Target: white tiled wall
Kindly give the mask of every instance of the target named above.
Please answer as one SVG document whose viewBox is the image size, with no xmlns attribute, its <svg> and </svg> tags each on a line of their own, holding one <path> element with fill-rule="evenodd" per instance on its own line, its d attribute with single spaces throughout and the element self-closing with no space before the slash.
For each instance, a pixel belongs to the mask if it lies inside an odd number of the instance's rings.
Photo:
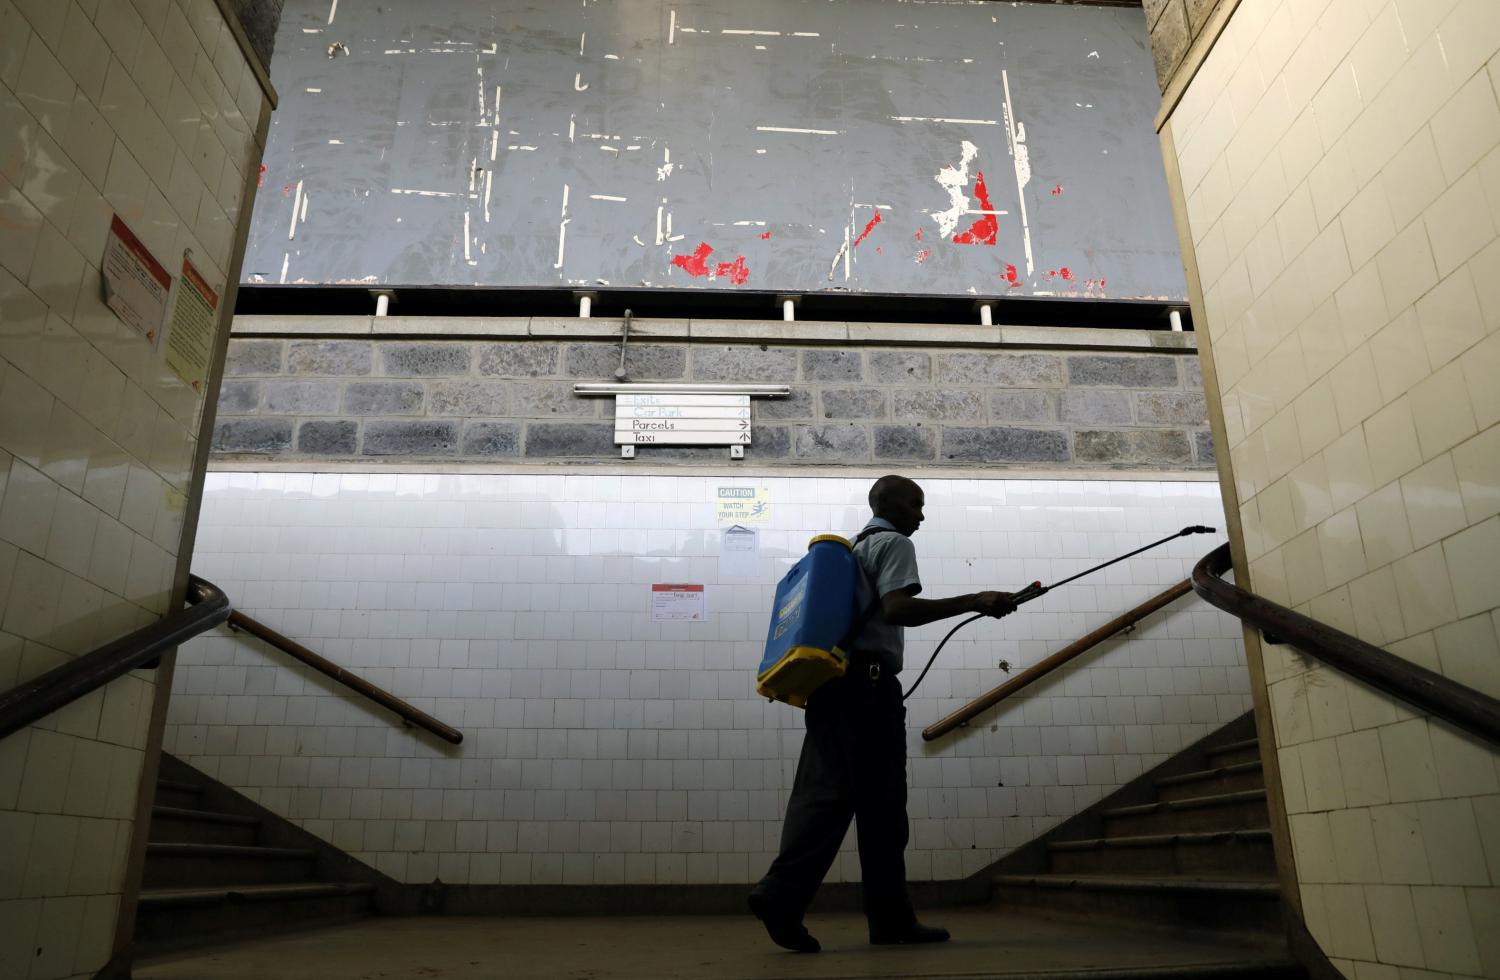
<svg viewBox="0 0 1500 980">
<path fill-rule="evenodd" d="M 226 589 L 235 605 L 465 732 L 458 749 L 398 727 L 389 715 L 254 641 L 226 634 L 201 638 L 182 651 L 169 717 L 167 749 L 399 880 L 489 884 L 747 882 L 757 879 L 772 858 L 802 736 L 802 712 L 753 694 L 774 585 L 816 533 L 857 531 L 867 516 L 868 480 L 671 476 L 210 473 L 193 567 Z M 1250 708 L 1238 624 L 1190 596 L 963 731 L 925 744 L 919 730 L 1005 679 L 998 661 L 1023 668 L 1182 578 L 1215 541 L 1197 536 L 1054 592 L 1008 620 L 975 623 L 954 640 L 908 705 L 912 879 L 953 879 L 972 873 Z M 1215 483 L 977 481 L 925 479 L 927 522 L 915 538 L 926 596 L 1051 581 L 1190 525 L 1221 523 Z M 712 493 L 718 485 L 767 486 L 773 504 L 755 577 L 721 580 Z M 646 605 L 652 582 L 706 583 L 707 623 L 653 624 Z M 913 680 L 948 625 L 910 630 L 905 683 Z M 833 875 L 857 879 L 857 857 L 848 852 Z"/>
<path fill-rule="evenodd" d="M 1500 690 L 1500 239 L 1500 4 L 1493 0 L 1243 0 L 1171 120 L 1205 298 L 1205 323 L 1221 388 L 1231 461 L 1255 590 L 1494 696 Z M 1349 976 L 1412 976 L 1418 968 L 1445 974 L 1500 976 L 1500 800 L 1494 752 L 1272 647 L 1265 661 L 1307 922 L 1325 950 Z"/>
<path fill-rule="evenodd" d="M 203 400 L 101 304 L 98 270 L 112 213 L 118 213 L 169 270 L 178 271 L 186 248 L 211 284 L 224 287 L 246 163 L 260 159 L 253 137 L 264 96 L 212 0 L 0 0 L 0 691 L 165 613 Z M 0 978 L 92 976 L 110 955 L 154 684 L 148 672 L 119 680 L 0 745 Z"/>
</svg>

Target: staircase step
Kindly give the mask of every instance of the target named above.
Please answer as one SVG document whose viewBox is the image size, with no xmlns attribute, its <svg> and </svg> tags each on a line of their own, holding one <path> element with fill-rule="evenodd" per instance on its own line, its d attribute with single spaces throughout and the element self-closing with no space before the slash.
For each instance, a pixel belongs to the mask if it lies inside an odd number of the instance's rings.
<svg viewBox="0 0 1500 980">
<path fill-rule="evenodd" d="M 1003 875 L 992 878 L 994 902 L 1003 906 L 1039 908 L 1051 912 L 1068 912 L 1139 920 L 1160 925 L 1178 924 L 1217 931 L 1275 933 L 1282 929 L 1283 914 L 1278 885 L 1272 881 L 1218 880 L 1181 877 L 1138 877 L 1097 875 L 1044 874 L 1040 875 Z"/>
<path fill-rule="evenodd" d="M 256 842 L 260 821 L 256 818 L 212 811 L 157 805 L 152 807 L 152 817 L 149 829 L 149 841 L 154 842 L 251 845 Z"/>
<path fill-rule="evenodd" d="M 1252 738 L 1241 741 L 1227 744 L 1208 752 L 1209 764 L 1214 767 L 1220 767 L 1250 762 L 1260 761 L 1260 751 L 1258 738 Z"/>
<path fill-rule="evenodd" d="M 185 808 L 201 808 L 202 788 L 194 784 L 162 778 L 157 781 L 155 804 Z"/>
<path fill-rule="evenodd" d="M 1269 828 L 1269 816 L 1265 790 L 1261 789 L 1103 810 L 1106 837 L 1133 836 L 1169 833 L 1204 832 Z"/>
<path fill-rule="evenodd" d="M 1223 766 L 1212 769 L 1188 773 L 1158 780 L 1155 784 L 1158 799 L 1164 801 L 1187 799 L 1265 788 L 1263 770 L 1259 761 Z"/>
<path fill-rule="evenodd" d="M 145 888 L 185 888 L 236 885 L 256 885 L 305 881 L 312 877 L 316 854 L 312 850 L 223 844 L 179 843 L 147 843 L 143 883 Z"/>
<path fill-rule="evenodd" d="M 146 889 L 141 893 L 135 925 L 135 947 L 139 955 L 151 955 L 192 946 L 274 934 L 341 923 L 371 915 L 374 886 L 364 883 L 295 882 L 275 885 L 253 884 L 197 888 Z"/>
<path fill-rule="evenodd" d="M 1054 842 L 1048 845 L 1051 871 L 1061 874 L 1144 875 L 1151 876 L 1180 875 L 1245 879 L 1271 879 L 1275 872 L 1270 830 L 1241 830 L 1206 833 L 1183 833 Z"/>
</svg>

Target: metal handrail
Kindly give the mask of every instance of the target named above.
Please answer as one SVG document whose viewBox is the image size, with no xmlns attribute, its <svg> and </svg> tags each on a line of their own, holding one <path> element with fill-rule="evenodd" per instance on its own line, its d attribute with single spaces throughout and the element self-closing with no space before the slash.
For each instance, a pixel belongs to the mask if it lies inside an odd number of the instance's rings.
<svg viewBox="0 0 1500 980">
<path fill-rule="evenodd" d="M 1191 579 L 1193 590 L 1207 602 L 1256 627 L 1262 632 L 1382 692 L 1493 743 L 1500 743 L 1500 701 L 1413 663 L 1340 630 L 1319 622 L 1223 580 L 1221 576 L 1233 566 L 1228 543 L 1211 552 L 1195 566 Z"/>
<path fill-rule="evenodd" d="M 189 606 L 88 653 L 65 663 L 0 695 L 0 739 L 28 726 L 60 708 L 113 680 L 156 659 L 165 651 L 195 637 L 230 618 L 231 608 L 227 596 L 213 584 L 196 576 L 190 576 L 186 599 Z"/>
<path fill-rule="evenodd" d="M 455 745 L 463 741 L 462 733 L 231 607 L 227 594 L 211 583 L 193 574 L 187 592 L 188 607 L 55 668 L 0 695 L 0 740 L 109 682 L 158 658 L 163 653 L 225 622 L 259 638 L 350 689 L 398 714 L 404 724 L 418 726 Z"/>
<path fill-rule="evenodd" d="M 1104 641 L 1190 592 L 1193 588 L 1188 580 L 1184 580 L 1107 623 L 923 730 L 922 736 L 925 741 L 931 741 L 957 728 L 962 727 L 979 714 Z"/>
<path fill-rule="evenodd" d="M 463 740 L 462 733 L 316 653 L 304 646 L 239 611 L 234 611 L 228 616 L 229 626 L 245 631 L 341 684 L 397 714 L 405 724 L 420 727 L 453 744 L 460 744 Z"/>
</svg>

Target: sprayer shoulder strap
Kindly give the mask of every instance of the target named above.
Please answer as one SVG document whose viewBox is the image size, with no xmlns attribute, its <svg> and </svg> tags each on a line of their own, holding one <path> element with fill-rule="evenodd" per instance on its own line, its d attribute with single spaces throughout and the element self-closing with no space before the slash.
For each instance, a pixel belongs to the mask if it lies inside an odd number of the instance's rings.
<svg viewBox="0 0 1500 980">
<path fill-rule="evenodd" d="M 873 596 L 871 600 L 856 616 L 849 629 L 839 642 L 838 647 L 848 652 L 848 644 L 860 633 L 880 604 L 881 598 L 878 592 L 878 583 L 871 579 L 857 553 L 855 557 L 860 576 L 869 583 Z M 862 530 L 855 538 L 854 545 L 857 545 L 866 538 L 877 534 L 887 532 L 891 529 L 871 525 Z"/>
</svg>

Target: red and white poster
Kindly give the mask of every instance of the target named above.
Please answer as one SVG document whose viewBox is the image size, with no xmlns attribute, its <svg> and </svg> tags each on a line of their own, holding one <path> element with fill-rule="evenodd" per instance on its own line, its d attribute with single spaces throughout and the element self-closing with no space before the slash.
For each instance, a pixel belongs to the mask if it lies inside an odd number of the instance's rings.
<svg viewBox="0 0 1500 980">
<path fill-rule="evenodd" d="M 154 349 L 159 347 L 166 304 L 171 287 L 171 277 L 167 270 L 146 248 L 116 214 L 112 219 L 101 268 L 104 302 L 123 321 L 145 337 Z"/>
<path fill-rule="evenodd" d="M 183 381 L 199 392 L 203 390 L 213 346 L 218 300 L 217 292 L 209 286 L 189 260 L 185 258 L 167 340 L 166 363 Z"/>
<path fill-rule="evenodd" d="M 701 584 L 652 584 L 651 589 L 651 618 L 653 622 L 682 622 L 705 621 L 707 617 L 705 597 L 705 586 Z"/>
</svg>

